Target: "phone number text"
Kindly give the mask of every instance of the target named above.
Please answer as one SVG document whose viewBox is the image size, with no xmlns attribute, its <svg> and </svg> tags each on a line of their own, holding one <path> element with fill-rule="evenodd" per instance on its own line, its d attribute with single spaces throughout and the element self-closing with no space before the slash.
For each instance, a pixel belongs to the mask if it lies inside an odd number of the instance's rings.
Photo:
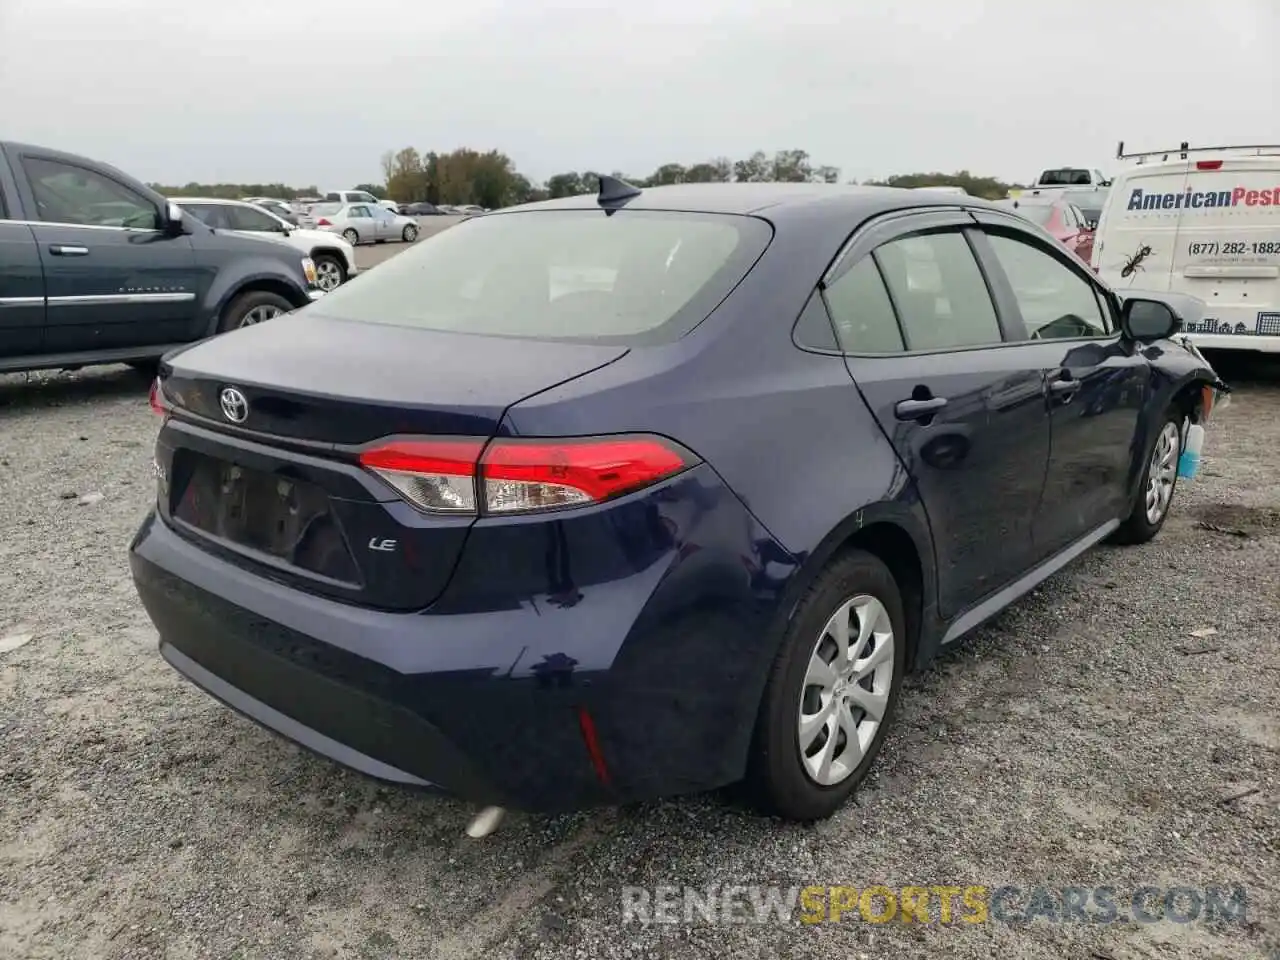
<svg viewBox="0 0 1280 960">
<path fill-rule="evenodd" d="M 1267 242 L 1194 242 L 1189 244 L 1188 251 L 1191 256 L 1215 255 L 1226 256 L 1263 255 L 1280 255 L 1280 241 L 1271 241 Z"/>
</svg>

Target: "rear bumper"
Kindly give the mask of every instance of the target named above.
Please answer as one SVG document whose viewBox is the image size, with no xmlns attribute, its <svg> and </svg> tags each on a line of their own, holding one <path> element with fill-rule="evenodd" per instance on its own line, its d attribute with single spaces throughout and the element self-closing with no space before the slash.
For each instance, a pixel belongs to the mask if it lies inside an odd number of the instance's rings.
<svg viewBox="0 0 1280 960">
<path fill-rule="evenodd" d="M 653 498 L 669 505 L 703 498 L 704 515 L 685 526 L 689 537 L 653 562 L 602 583 L 584 579 L 567 591 L 521 597 L 519 570 L 509 571 L 514 595 L 487 602 L 471 588 L 493 589 L 493 569 L 469 571 L 465 558 L 444 596 L 428 612 L 382 612 L 318 597 L 255 575 L 184 540 L 152 513 L 135 538 L 129 557 L 138 593 L 160 636 L 160 652 L 175 669 L 233 709 L 306 748 L 379 779 L 528 810 L 550 812 L 714 788 L 741 777 L 764 676 L 773 653 L 767 628 L 789 569 L 777 544 L 762 538 L 744 507 L 722 486 L 712 491 L 693 477 Z M 507 562 L 520 550 L 509 528 Z M 589 750 L 584 713 L 596 747 Z M 753 555 L 763 558 L 757 568 L 743 560 Z"/>
</svg>

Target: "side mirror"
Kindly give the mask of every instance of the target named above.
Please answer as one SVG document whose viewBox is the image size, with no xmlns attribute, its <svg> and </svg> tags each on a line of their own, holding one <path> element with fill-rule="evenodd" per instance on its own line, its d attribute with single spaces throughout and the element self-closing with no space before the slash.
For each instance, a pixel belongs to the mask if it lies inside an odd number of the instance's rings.
<svg viewBox="0 0 1280 960">
<path fill-rule="evenodd" d="M 164 232 L 170 235 L 175 236 L 180 235 L 185 232 L 182 212 L 179 206 L 172 202 L 167 202 L 164 217 Z"/>
<path fill-rule="evenodd" d="M 1129 339 L 1144 342 L 1167 338 L 1173 335 L 1181 325 L 1181 319 L 1170 305 L 1158 300 L 1138 298 L 1125 299 L 1122 309 L 1121 318 L 1122 331 Z"/>
</svg>

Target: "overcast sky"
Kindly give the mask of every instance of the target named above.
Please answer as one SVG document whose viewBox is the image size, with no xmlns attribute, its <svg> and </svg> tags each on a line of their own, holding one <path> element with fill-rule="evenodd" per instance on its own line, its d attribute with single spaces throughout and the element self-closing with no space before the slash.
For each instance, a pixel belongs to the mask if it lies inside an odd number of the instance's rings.
<svg viewBox="0 0 1280 960">
<path fill-rule="evenodd" d="M 789 148 L 808 149 L 815 163 L 840 166 L 844 180 L 923 170 L 962 168 L 1023 181 L 1047 165 L 1110 166 L 1117 140 L 1154 148 L 1192 142 L 1280 142 L 1280 0 L 759 0 L 639 0 L 610 4 L 548 0 L 97 0 L 0 0 L 0 136 L 54 146 L 104 159 L 149 182 L 282 182 L 333 189 L 381 179 L 379 157 L 387 148 L 500 148 L 535 181 L 566 169 L 620 170 L 645 176 L 657 165 Z"/>
</svg>

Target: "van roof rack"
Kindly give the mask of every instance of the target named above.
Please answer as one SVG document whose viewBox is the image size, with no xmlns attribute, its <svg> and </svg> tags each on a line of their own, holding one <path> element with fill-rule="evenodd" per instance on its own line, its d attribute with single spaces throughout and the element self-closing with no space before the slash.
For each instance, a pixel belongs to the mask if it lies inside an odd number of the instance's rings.
<svg viewBox="0 0 1280 960">
<path fill-rule="evenodd" d="M 1171 155 L 1177 154 L 1179 159 L 1187 159 L 1188 154 L 1212 152 L 1252 152 L 1256 155 L 1264 155 L 1272 152 L 1280 153 L 1280 144 L 1237 144 L 1191 147 L 1188 141 L 1181 142 L 1178 147 L 1158 150 L 1129 153 L 1124 153 L 1124 141 L 1119 141 L 1116 154 L 1117 160 L 1136 160 L 1140 163 L 1149 158 L 1160 157 L 1167 161 Z"/>
</svg>

